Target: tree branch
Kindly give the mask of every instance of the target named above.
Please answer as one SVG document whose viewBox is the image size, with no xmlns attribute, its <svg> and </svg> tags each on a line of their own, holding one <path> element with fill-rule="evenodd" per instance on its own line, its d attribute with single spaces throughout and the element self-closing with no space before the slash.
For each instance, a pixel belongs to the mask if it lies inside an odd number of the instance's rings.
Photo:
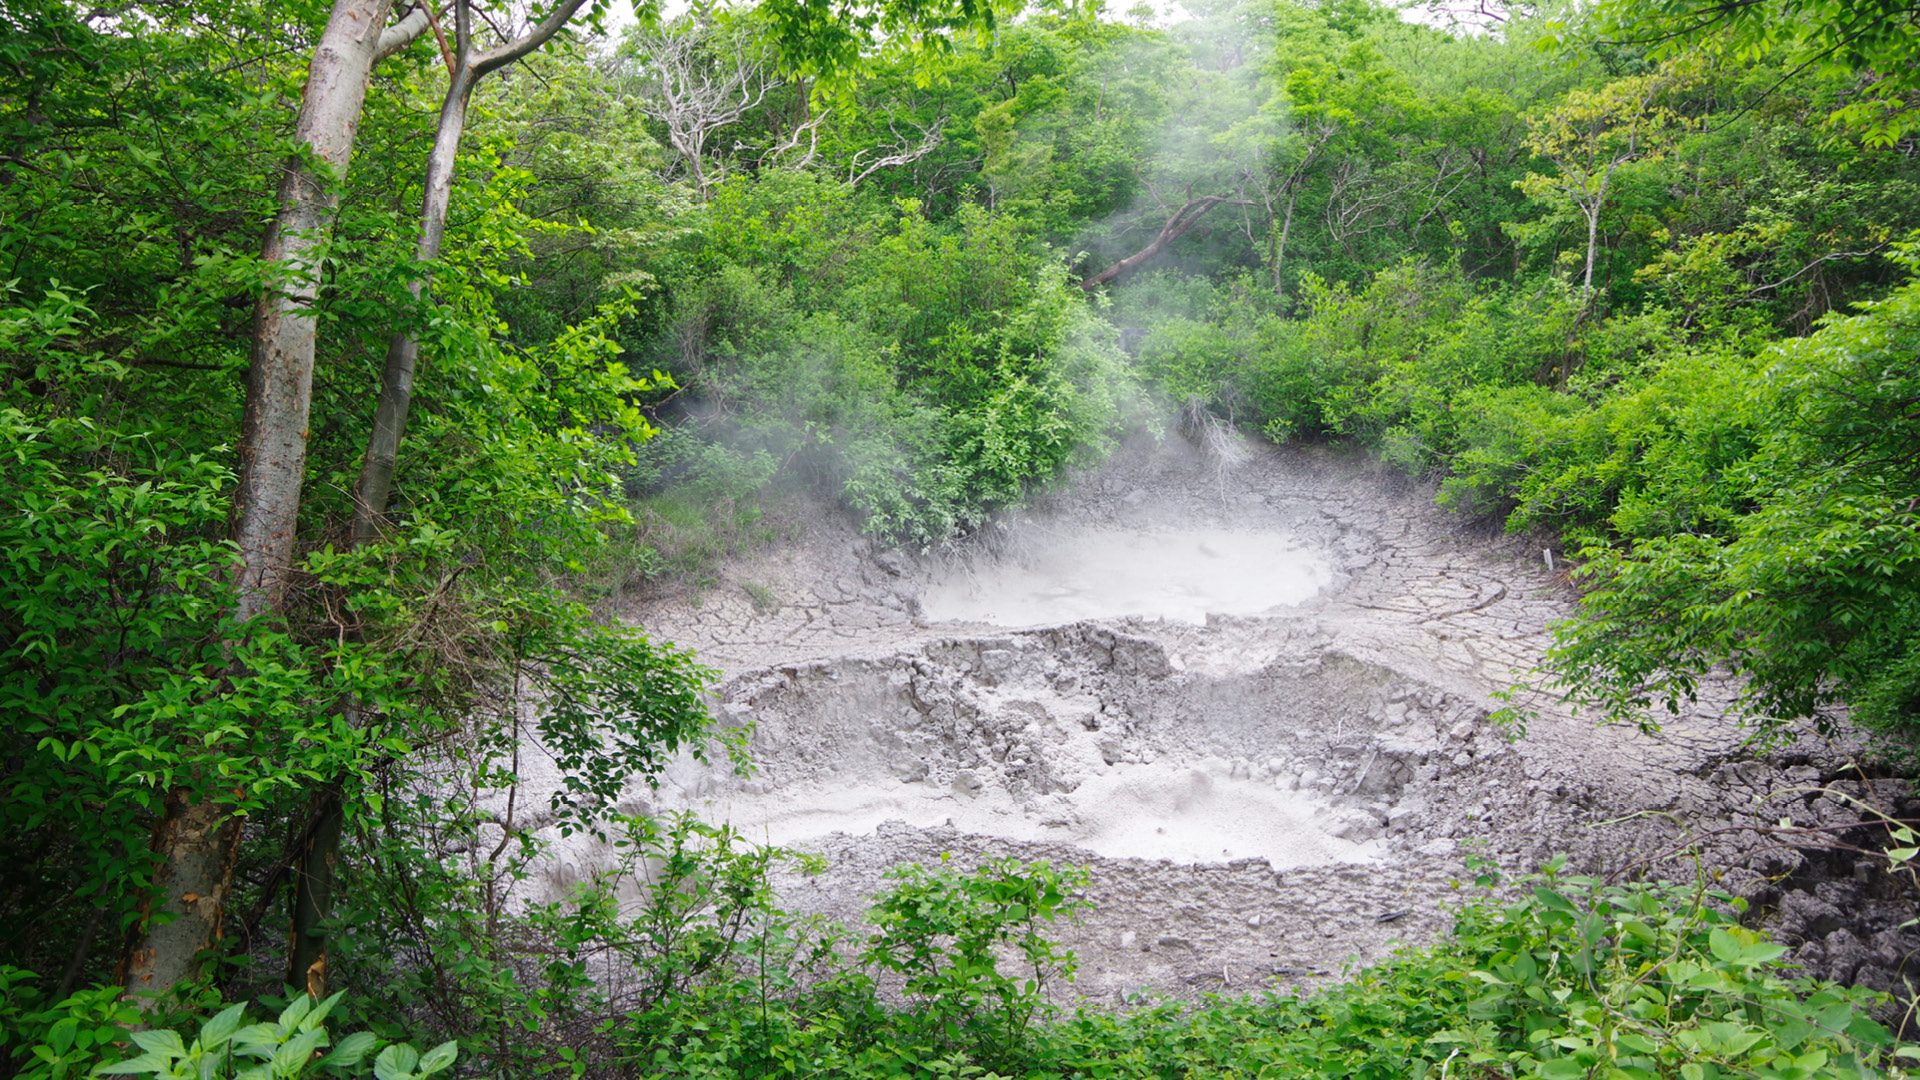
<svg viewBox="0 0 1920 1080">
<path fill-rule="evenodd" d="M 374 60 L 376 64 L 387 59 L 405 49 L 427 29 L 431 15 L 427 3 L 417 3 L 401 20 L 383 30 L 376 48 Z"/>
<path fill-rule="evenodd" d="M 1122 259 L 1080 283 L 1082 290 L 1090 291 L 1110 282 L 1152 259 L 1191 228 L 1214 207 L 1222 204 L 1237 205 L 1251 205 L 1251 200 L 1221 195 L 1211 195 L 1189 201 L 1170 218 L 1151 242 L 1139 251 Z"/>
<path fill-rule="evenodd" d="M 585 0 L 562 0 L 542 21 L 519 38 L 475 56 L 472 65 L 476 76 L 482 76 L 500 67 L 518 60 L 534 51 L 557 33 L 587 1 Z"/>
</svg>

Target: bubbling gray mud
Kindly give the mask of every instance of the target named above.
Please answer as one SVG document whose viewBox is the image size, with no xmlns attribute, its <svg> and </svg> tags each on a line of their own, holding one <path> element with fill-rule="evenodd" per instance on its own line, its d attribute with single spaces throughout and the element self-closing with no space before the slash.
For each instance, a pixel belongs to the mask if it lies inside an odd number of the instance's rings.
<svg viewBox="0 0 1920 1080">
<path fill-rule="evenodd" d="M 1513 743 L 1491 717 L 1545 649 L 1548 625 L 1570 609 L 1571 593 L 1532 546 L 1469 529 L 1352 457 L 1241 447 L 1234 464 L 1176 441 L 1142 442 L 948 555 L 915 557 L 873 547 L 845 526 L 816 515 L 796 542 L 734 561 L 717 590 L 645 601 L 629 614 L 656 636 L 691 647 L 726 676 L 712 705 L 719 724 L 749 726 L 756 770 L 746 777 L 683 760 L 657 792 L 633 792 L 627 810 L 690 809 L 758 838 L 826 855 L 827 873 L 779 881 L 784 903 L 856 924 L 891 865 L 1004 856 L 1089 865 L 1094 911 L 1058 935 L 1082 960 L 1075 993 L 1114 1002 L 1141 990 L 1178 996 L 1313 980 L 1443 933 L 1471 854 L 1522 870 L 1564 851 L 1581 872 L 1689 876 L 1690 865 L 1671 856 L 1689 831 L 1705 835 L 1701 857 L 1725 887 L 1747 894 L 1825 975 L 1895 985 L 1913 943 L 1877 880 L 1818 872 L 1805 854 L 1725 826 L 1790 818 L 1809 824 L 1852 813 L 1838 800 L 1781 793 L 1831 779 L 1855 747 L 1807 736 L 1787 757 L 1756 758 L 1711 702 L 1654 735 L 1591 726 L 1552 697 L 1529 695 L 1530 737 Z M 555 897 L 612 856 L 580 836 L 557 841 L 545 881 Z"/>
<path fill-rule="evenodd" d="M 949 826 L 971 835 L 1074 847 L 1098 856 L 1205 863 L 1257 858 L 1278 869 L 1337 862 L 1372 862 L 1382 851 L 1371 830 L 1352 828 L 1324 776 L 1307 762 L 1325 750 L 1281 720 L 1287 710 L 1267 708 L 1244 723 L 1272 729 L 1221 738 L 1222 716 L 1197 725 L 1188 704 L 1207 679 L 1179 679 L 1156 643 L 1078 623 L 1057 631 L 941 642 L 910 656 L 793 668 L 733 687 L 726 710 L 756 722 L 758 773 L 747 781 L 696 768 L 669 777 L 676 804 L 778 843 L 804 842 L 835 832 L 870 833 L 889 820 L 913 827 Z M 1246 686 L 1242 693 L 1268 698 L 1289 679 L 1270 687 Z M 1255 741 L 1268 751 L 1256 762 L 1243 755 Z"/>
</svg>

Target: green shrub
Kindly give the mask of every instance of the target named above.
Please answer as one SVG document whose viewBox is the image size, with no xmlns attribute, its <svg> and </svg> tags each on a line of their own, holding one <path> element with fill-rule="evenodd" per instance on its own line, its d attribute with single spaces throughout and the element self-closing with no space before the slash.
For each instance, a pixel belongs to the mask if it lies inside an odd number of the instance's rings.
<svg viewBox="0 0 1920 1080">
<path fill-rule="evenodd" d="M 1867 1015 L 1875 994 L 1784 977 L 1778 967 L 1785 950 L 1733 921 L 1739 904 L 1700 890 L 1652 885 L 1611 886 L 1548 874 L 1519 882 L 1504 901 L 1492 894 L 1464 905 L 1451 937 L 1430 948 L 1409 950 L 1320 992 L 1211 1000 L 1195 1006 L 1164 1005 L 1121 1015 L 1085 1012 L 1046 1031 L 1047 1075 L 1381 1078 L 1457 1076 L 1559 1078 L 1861 1077 L 1883 1075 L 1895 1047 L 1891 1035 Z"/>
<path fill-rule="evenodd" d="M 1089 879 L 1084 870 L 1006 859 L 989 861 L 967 875 L 909 864 L 888 872 L 891 884 L 868 913 L 874 930 L 861 959 L 871 969 L 900 978 L 919 1055 L 964 1053 L 1006 1066 L 1020 1063 L 1035 1021 L 1050 1011 L 1049 992 L 1055 983 L 1072 982 L 1076 958 L 1044 935 L 1048 925 L 1062 918 L 1071 919 L 1088 906 L 1078 895 Z M 1013 975 L 1000 970 L 1009 953 L 1017 968 Z"/>
<path fill-rule="evenodd" d="M 30 975 L 13 968 L 0 968 L 0 1030 L 6 1034 L 0 1046 L 18 1060 L 14 1075 L 22 1080 L 58 1080 L 108 1076 L 148 1076 L 164 1080 L 291 1080 L 302 1077 L 373 1077 L 377 1080 L 422 1080 L 452 1068 L 459 1049 L 451 1040 L 423 1053 L 403 1041 L 384 1045 L 372 1034 L 358 1031 L 335 1042 L 324 1021 L 346 995 L 340 992 L 320 1001 L 299 993 L 271 1020 L 248 1024 L 245 1003 L 229 1005 L 194 1028 L 150 1023 L 164 1014 L 145 1016 L 124 1000 L 118 987 L 100 987 L 78 992 L 49 1009 L 38 1009 Z"/>
<path fill-rule="evenodd" d="M 1787 950 L 1739 924 L 1744 903 L 1701 886 L 1607 883 L 1562 874 L 1558 864 L 1509 884 L 1484 875 L 1462 902 L 1451 934 L 1319 989 L 1064 1011 L 1059 1003 L 1075 962 L 1048 931 L 1083 908 L 1084 871 L 1000 859 L 963 872 L 946 865 L 898 867 L 872 909 L 864 941 L 819 918 L 780 910 L 769 882 L 777 869 L 812 873 L 819 861 L 747 843 L 734 831 L 679 817 L 617 821 L 624 862 L 569 902 L 531 915 L 553 942 L 552 963 L 579 967 L 591 958 L 624 1004 L 589 1037 L 584 1032 L 513 1061 L 526 1070 L 659 1077 L 805 1076 L 1286 1077 L 1362 1080 L 1452 1077 L 1804 1080 L 1902 1075 L 1897 1063 L 1913 1055 L 1870 1015 L 1885 996 L 1798 977 L 1782 966 Z M 109 989 L 89 991 L 43 1011 L 19 972 L 0 968 L 0 1025 L 26 1076 L 147 1075 L 163 1077 L 365 1075 L 368 1059 L 376 1080 L 416 1080 L 452 1066 L 452 1042 L 423 1054 L 358 1033 L 333 1043 L 322 1022 L 339 1000 L 298 997 L 273 1021 L 248 1025 L 238 1004 L 193 1029 L 134 1031 L 139 1017 Z"/>
<path fill-rule="evenodd" d="M 1060 262 L 1028 234 L 1020 219 L 967 206 L 946 223 L 929 222 L 911 202 L 835 217 L 784 204 L 793 182 L 733 183 L 714 205 L 714 230 L 738 230 L 710 253 L 724 260 L 676 288 L 676 313 L 652 348 L 700 400 L 675 437 L 655 443 L 721 443 L 757 462 L 774 462 L 784 476 L 839 495 L 879 537 L 922 544 L 947 540 L 1083 456 L 1102 451 L 1119 419 L 1132 382 L 1112 330 L 1091 315 Z M 655 473 L 676 487 L 700 483 L 685 466 Z"/>
<path fill-rule="evenodd" d="M 617 1059 L 648 1076 L 1005 1076 L 1398 1078 L 1402 1077 L 1669 1078 L 1763 1077 L 1778 1080 L 1886 1076 L 1896 1062 L 1896 1041 L 1871 1015 L 1883 996 L 1796 977 L 1782 965 L 1787 950 L 1739 924 L 1744 903 L 1701 886 L 1614 884 L 1563 875 L 1558 864 L 1511 884 L 1486 875 L 1464 897 L 1451 935 L 1319 989 L 1063 1012 L 1059 1003 L 1075 962 L 1048 934 L 1049 925 L 1080 910 L 1084 872 L 999 860 L 962 873 L 947 866 L 897 868 L 871 910 L 869 936 L 850 954 L 841 929 L 778 910 L 764 876 L 784 855 L 742 844 L 735 834 L 682 821 L 652 832 L 634 849 L 658 868 L 648 887 L 654 912 L 613 939 L 631 942 L 645 1004 L 603 1029 Z"/>
<path fill-rule="evenodd" d="M 1563 288 L 1487 288 L 1468 279 L 1457 265 L 1409 260 L 1378 272 L 1361 287 L 1306 277 L 1298 317 L 1286 319 L 1273 312 L 1272 296 L 1244 287 L 1214 289 L 1203 315 L 1171 314 L 1146 331 L 1137 350 L 1142 372 L 1178 402 L 1204 402 L 1229 420 L 1253 424 L 1275 440 L 1338 434 L 1357 438 L 1410 474 L 1442 469 L 1461 446 L 1462 426 L 1473 418 L 1469 394 L 1557 379 L 1574 354 L 1572 306 Z"/>
<path fill-rule="evenodd" d="M 1666 366 L 1639 393 L 1610 400 L 1616 429 L 1631 424 L 1651 428 L 1633 486 L 1623 491 L 1609 521 L 1614 535 L 1594 538 L 1582 574 L 1589 587 L 1578 617 L 1559 634 L 1555 658 L 1582 698 L 1613 718 L 1644 719 L 1650 706 L 1683 709 L 1707 673 L 1724 662 L 1747 680 L 1743 710 L 1772 734 L 1793 717 L 1833 720 L 1849 704 L 1854 719 L 1883 733 L 1888 750 L 1912 758 L 1920 744 L 1920 685 L 1911 658 L 1920 646 L 1920 532 L 1914 529 L 1920 386 L 1911 360 L 1920 341 L 1920 281 L 1912 281 L 1854 315 L 1829 317 L 1815 333 L 1747 358 L 1706 352 Z"/>
<path fill-rule="evenodd" d="M 119 987 L 91 987 L 49 1005 L 32 972 L 0 965 L 0 1055 L 0 1063 L 10 1063 L 18 1080 L 57 1080 L 88 1075 L 92 1068 L 117 1060 L 141 1018 L 139 1012 L 123 998 Z"/>
</svg>

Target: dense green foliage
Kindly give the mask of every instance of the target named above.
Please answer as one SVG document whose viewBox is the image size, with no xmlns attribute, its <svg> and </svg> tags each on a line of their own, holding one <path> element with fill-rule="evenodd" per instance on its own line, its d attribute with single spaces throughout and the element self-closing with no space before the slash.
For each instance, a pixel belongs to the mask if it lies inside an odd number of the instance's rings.
<svg viewBox="0 0 1920 1080">
<path fill-rule="evenodd" d="M 1025 241 L 1017 219 L 966 206 L 944 230 L 928 224 L 914 203 L 869 205 L 815 179 L 724 185 L 707 211 L 711 239 L 684 279 L 671 284 L 670 352 L 657 361 L 699 392 L 711 423 L 727 419 L 725 443 L 679 468 L 715 469 L 715 457 L 740 456 L 785 462 L 786 469 L 838 488 L 872 531 L 888 537 L 932 543 L 978 523 L 989 509 L 1019 499 L 1024 484 L 1099 448 L 1115 425 L 1129 384 L 1113 335 L 1088 313 L 1057 262 Z"/>
<path fill-rule="evenodd" d="M 737 835 L 684 821 L 642 829 L 639 850 L 658 860 L 648 886 L 657 903 L 621 934 L 601 937 L 638 978 L 625 1007 L 605 999 L 583 1003 L 598 1014 L 591 1036 L 557 1050 L 551 1064 L 559 1073 L 658 1077 L 825 1076 L 1418 1078 L 1451 1075 L 1558 1078 L 1751 1077 L 1778 1080 L 1882 1076 L 1895 1059 L 1893 1036 L 1867 1015 L 1875 995 L 1788 976 L 1778 968 L 1786 949 L 1737 924 L 1738 903 L 1704 890 L 1640 885 L 1617 887 L 1553 872 L 1492 890 L 1468 889 L 1450 937 L 1313 992 L 1213 998 L 1197 1005 L 1142 1003 L 1124 1012 L 1061 1005 L 1074 960 L 1050 939 L 1051 926 L 1074 918 L 1079 872 L 1002 860 L 963 873 L 947 866 L 900 868 L 871 910 L 872 937 L 850 943 L 841 928 L 789 915 L 774 904 L 765 874 L 787 854 L 743 845 Z M 53 1029 L 88 1008 L 84 998 L 24 1019 L 28 1043 L 80 1063 L 136 1056 L 107 1074 L 188 1075 L 201 1054 L 270 1057 L 280 1045 L 325 1046 L 327 1001 L 307 1013 L 302 995 L 275 1022 L 241 1029 L 240 1005 L 207 1020 L 197 1039 L 163 1030 L 126 1035 L 127 1016 L 90 1016 L 85 1047 Z M 355 1034 L 308 1067 L 311 1054 L 287 1052 L 273 1076 L 340 1075 L 372 1052 L 374 1036 Z M 374 1066 L 379 1080 L 425 1075 L 451 1059 L 451 1046 L 423 1055 L 392 1045 Z M 602 878 L 575 930 L 617 915 L 616 874 Z"/>
<path fill-rule="evenodd" d="M 233 827 L 223 936 L 182 1008 L 280 993 L 302 856 L 343 812 L 325 966 L 356 1024 L 391 1043 L 464 1040 L 460 1067 L 511 1075 L 593 1068 L 810 1070 L 1409 1075 L 1462 1060 L 1488 1073 L 1557 1076 L 1599 1054 L 1629 1075 L 1828 1074 L 1879 1049 L 1841 991 L 1781 983 L 1768 950 L 1695 899 L 1648 889 L 1466 907 L 1454 941 L 1313 997 L 1056 1017 L 1038 995 L 1071 967 L 1041 930 L 1074 906 L 1072 872 L 1003 865 L 972 875 L 908 870 L 881 902 L 869 942 L 770 916 L 766 853 L 699 827 L 628 820 L 616 805 L 681 750 L 709 751 L 698 660 L 606 615 L 622 586 L 697 584 L 717 556 L 778 530 L 762 511 L 788 492 L 842 508 L 883 541 L 946 544 L 1107 446 L 1126 425 L 1186 409 L 1278 439 L 1351 439 L 1439 487 L 1441 500 L 1570 553 L 1587 599 L 1560 635 L 1552 676 L 1608 717 L 1650 724 L 1729 664 L 1764 732 L 1851 712 L 1898 754 L 1920 745 L 1920 192 L 1911 5 L 1617 0 L 1450 33 L 1368 0 L 1207 0 L 1162 26 L 1149 13 L 922 0 L 697 9 L 602 41 L 585 26 L 479 86 L 455 174 L 443 254 L 416 261 L 426 154 L 447 78 L 431 34 L 377 66 L 318 266 L 317 351 L 290 592 L 266 617 L 238 624 L 234 518 L 257 303 L 285 287 L 286 268 L 263 260 L 313 50 L 330 4 L 17 2 L 0 9 L 0 858 L 0 942 L 14 1056 L 95 1061 L 134 1018 L 103 989 L 152 915 L 162 807 L 213 806 Z M 602 835 L 682 874 L 635 915 L 600 890 L 548 907 L 527 898 L 544 830 Z M 422 357 L 392 497 L 373 543 L 348 534 L 390 336 L 417 338 Z M 278 1030 L 187 1027 L 228 1066 L 321 1029 L 283 1016 Z M 599 997 L 609 962 L 639 971 L 625 1000 Z M 531 788 L 522 748 L 550 754 L 558 784 Z M 747 981 L 742 940 L 765 950 Z"/>
<path fill-rule="evenodd" d="M 246 318 L 263 273 L 257 255 L 291 97 L 297 97 L 310 11 L 277 5 L 225 11 L 219 34 L 168 7 L 134 31 L 81 20 L 63 3 L 11 6 L 8 27 L 60 43 L 6 69 L 8 178 L 0 190 L 0 248 L 12 274 L 0 305 L 0 420 L 8 482 L 0 487 L 0 697 L 12 718 L 0 740 L 7 769 L 0 897 L 8 959 L 79 982 L 107 975 L 146 901 L 153 816 L 168 791 L 214 801 L 250 823 L 241 853 L 242 944 L 274 921 L 290 836 L 308 827 L 308 794 L 332 784 L 355 813 L 352 865 L 418 903 L 472 910 L 431 880 L 466 878 L 421 838 L 468 847 L 498 817 L 489 794 L 508 788 L 522 728 L 538 730 L 571 776 L 550 812 L 588 827 L 613 793 L 703 735 L 702 672 L 687 655 L 601 620 L 563 588 L 566 575 L 604 545 L 607 525 L 625 520 L 620 474 L 650 429 L 632 401 L 652 384 L 629 373 L 609 332 L 630 306 L 616 294 L 539 336 L 515 337 L 494 307 L 532 236 L 567 233 L 520 211 L 529 176 L 514 168 L 470 172 L 432 313 L 407 311 L 401 285 L 419 162 L 408 148 L 423 63 L 411 62 L 372 98 L 330 259 L 298 582 L 284 619 L 235 625 L 228 619 L 235 551 L 225 538 L 247 356 Z M 432 351 L 400 480 L 402 506 L 381 542 L 348 551 L 339 542 L 378 377 L 379 350 L 396 320 L 420 319 Z M 442 924 L 436 906 L 422 954 L 467 953 L 487 927 Z M 348 919 L 391 925 L 381 894 L 356 891 Z M 425 775 L 465 780 L 423 788 Z"/>
<path fill-rule="evenodd" d="M 408 1043 L 382 1043 L 369 1032 L 356 1032 L 334 1041 L 325 1020 L 345 995 L 338 993 L 320 1001 L 296 994 L 272 1020 L 248 1023 L 246 1004 L 229 1005 L 186 1034 L 165 1028 L 142 1029 L 136 1010 L 99 992 L 77 995 L 45 1011 L 34 1011 L 30 987 L 12 984 L 13 969 L 0 969 L 0 990 L 9 991 L 3 1015 L 13 1029 L 13 1039 L 28 1050 L 21 1080 L 56 1080 L 84 1076 L 148 1076 L 168 1080 L 290 1080 L 301 1077 L 371 1077 L 375 1080 L 419 1080 L 448 1071 L 458 1058 L 458 1045 L 449 1041 L 422 1053 Z"/>
<path fill-rule="evenodd" d="M 609 1025 L 610 1046 L 649 1076 L 1262 1076 L 1372 1078 L 1478 1075 L 1529 1077 L 1859 1077 L 1880 1075 L 1891 1059 L 1892 1037 L 1866 1014 L 1871 995 L 1782 976 L 1775 966 L 1786 950 L 1737 925 L 1728 898 L 1686 888 L 1614 887 L 1550 872 L 1502 893 L 1471 892 L 1443 945 L 1408 951 L 1321 992 L 1210 999 L 1201 1005 L 1149 1004 L 1127 1011 L 1061 1008 L 1046 992 L 1072 964 L 1038 933 L 1045 923 L 1072 917 L 1071 880 L 1052 867 L 1000 863 L 966 874 L 909 867 L 879 899 L 871 918 L 880 931 L 860 957 L 845 961 L 809 956 L 805 983 L 795 989 L 788 967 L 767 978 L 768 950 L 752 939 L 737 943 L 735 961 L 639 1016 Z M 875 992 L 898 984 L 907 1007 L 886 1009 Z M 785 941 L 789 921 L 773 912 L 768 931 Z"/>
</svg>

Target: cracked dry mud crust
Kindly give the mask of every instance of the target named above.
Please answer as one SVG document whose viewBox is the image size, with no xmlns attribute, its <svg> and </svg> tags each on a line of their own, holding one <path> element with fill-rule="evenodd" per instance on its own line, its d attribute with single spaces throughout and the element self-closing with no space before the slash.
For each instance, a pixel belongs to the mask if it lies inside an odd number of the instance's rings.
<svg viewBox="0 0 1920 1080">
<path fill-rule="evenodd" d="M 1537 547 L 1458 520 L 1433 506 L 1430 490 L 1396 480 L 1361 457 L 1331 450 L 1250 448 L 1231 467 L 1175 438 L 1139 441 L 947 554 L 881 550 L 829 515 L 816 515 L 795 541 L 732 561 L 711 590 L 638 602 L 625 615 L 723 672 L 713 709 L 721 723 L 754 723 L 755 776 L 741 778 L 682 763 L 635 807 L 687 808 L 736 821 L 751 835 L 826 855 L 826 874 L 780 882 L 789 904 L 855 922 L 890 865 L 996 855 L 1089 865 L 1094 910 L 1058 935 L 1080 955 L 1079 996 L 1119 1002 L 1140 991 L 1179 996 L 1310 981 L 1441 935 L 1470 851 L 1523 870 L 1560 851 L 1590 874 L 1643 872 L 1685 838 L 1742 822 L 1831 820 L 1848 812 L 1837 801 L 1778 794 L 1834 776 L 1858 747 L 1807 733 L 1786 755 L 1755 759 L 1736 726 L 1707 705 L 1651 734 L 1596 726 L 1537 694 L 1528 738 L 1511 744 L 1488 718 L 1504 692 L 1541 659 L 1551 623 L 1569 612 L 1575 595 Z M 1197 624 L 1126 616 L 1021 628 L 927 619 L 922 597 L 971 575 L 984 583 L 1051 537 L 1086 529 L 1129 530 L 1151 561 L 1155 532 L 1205 526 L 1261 531 L 1314 549 L 1332 570 L 1326 587 L 1307 603 Z M 1734 831 L 1703 841 L 1703 863 L 1727 888 L 1746 894 L 1819 974 L 1895 987 L 1914 947 L 1898 892 L 1880 875 Z M 577 840 L 547 870 L 557 890 L 606 856 Z M 1665 876 L 1688 876 L 1687 864 L 1667 861 Z"/>
</svg>

